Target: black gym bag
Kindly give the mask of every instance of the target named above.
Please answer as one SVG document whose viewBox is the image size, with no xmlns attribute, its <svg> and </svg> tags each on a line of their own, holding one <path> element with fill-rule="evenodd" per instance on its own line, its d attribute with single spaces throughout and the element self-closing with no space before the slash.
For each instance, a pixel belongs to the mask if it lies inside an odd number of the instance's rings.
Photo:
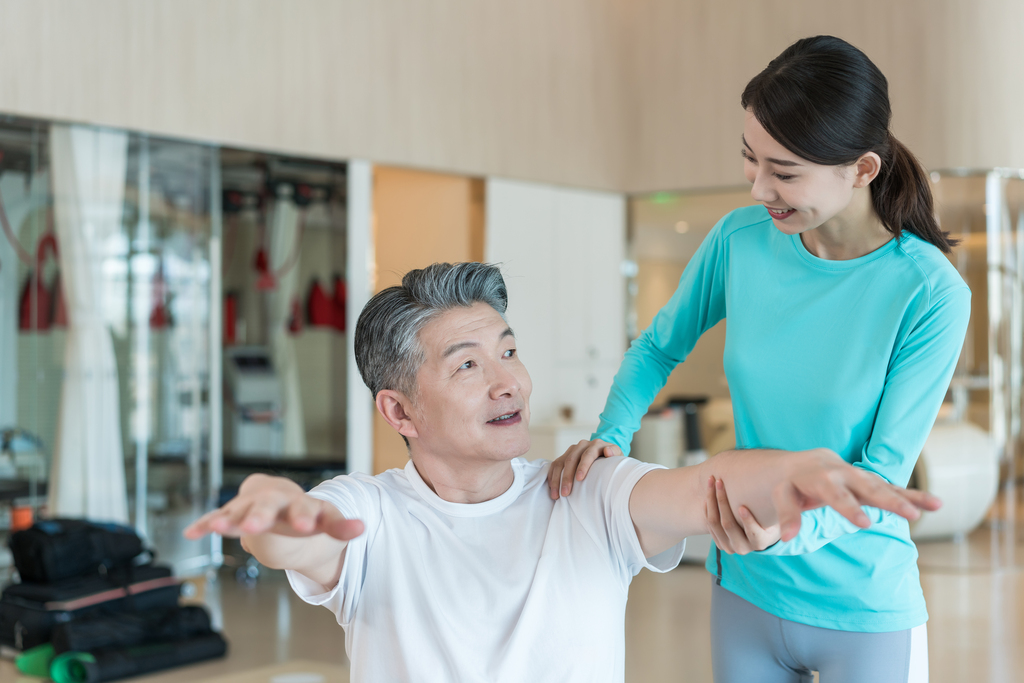
<svg viewBox="0 0 1024 683">
<path fill-rule="evenodd" d="M 6 587 L 0 595 L 0 643 L 21 651 L 50 642 L 54 626 L 86 616 L 173 607 L 177 605 L 180 585 L 167 566 L 143 565 L 112 570 L 106 574 L 47 583 L 24 582 Z"/>
<path fill-rule="evenodd" d="M 109 570 L 130 565 L 143 551 L 142 541 L 132 528 L 116 524 L 106 524 L 77 519 L 49 519 L 39 521 L 30 528 L 12 534 L 9 543 L 17 570 L 23 582 L 44 583 L 77 577 L 102 574 Z"/>
</svg>

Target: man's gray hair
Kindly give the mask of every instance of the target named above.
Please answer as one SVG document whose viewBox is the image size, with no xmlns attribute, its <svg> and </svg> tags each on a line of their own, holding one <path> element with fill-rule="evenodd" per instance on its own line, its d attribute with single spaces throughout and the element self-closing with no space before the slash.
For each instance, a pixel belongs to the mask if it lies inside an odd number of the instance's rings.
<svg viewBox="0 0 1024 683">
<path fill-rule="evenodd" d="M 416 387 L 416 375 L 424 359 L 424 354 L 418 338 L 419 332 L 427 323 L 441 314 L 456 307 L 468 307 L 478 302 L 488 304 L 504 318 L 507 305 L 507 290 L 499 268 L 495 265 L 472 262 L 454 263 L 436 263 L 422 269 L 409 271 L 403 278 L 401 285 L 388 288 L 373 296 L 363 309 L 357 322 L 354 340 L 356 363 L 363 380 L 375 398 L 381 390 L 396 390 L 413 397 Z"/>
</svg>

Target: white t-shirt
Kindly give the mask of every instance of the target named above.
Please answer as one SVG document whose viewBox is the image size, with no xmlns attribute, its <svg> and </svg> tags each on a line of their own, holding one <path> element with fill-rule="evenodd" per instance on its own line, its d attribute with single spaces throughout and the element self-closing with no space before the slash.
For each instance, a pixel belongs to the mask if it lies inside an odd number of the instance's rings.
<svg viewBox="0 0 1024 683">
<path fill-rule="evenodd" d="M 323 482 L 309 494 L 335 505 L 346 517 L 364 520 L 366 532 L 349 543 L 339 584 L 330 591 L 296 572 L 287 572 L 293 589 L 306 602 L 330 608 L 344 628 L 353 682 L 439 681 L 448 682 L 622 681 L 624 677 L 624 615 L 630 581 L 643 567 L 662 573 L 676 567 L 683 553 L 683 543 L 650 560 L 645 559 L 628 511 L 629 496 L 638 479 L 657 467 L 628 457 L 599 459 L 569 497 L 551 501 L 546 481 L 549 461 L 512 460 L 514 483 L 500 497 L 478 504 L 457 504 L 442 500 L 425 484 L 412 464 L 373 477 L 357 474 Z"/>
</svg>

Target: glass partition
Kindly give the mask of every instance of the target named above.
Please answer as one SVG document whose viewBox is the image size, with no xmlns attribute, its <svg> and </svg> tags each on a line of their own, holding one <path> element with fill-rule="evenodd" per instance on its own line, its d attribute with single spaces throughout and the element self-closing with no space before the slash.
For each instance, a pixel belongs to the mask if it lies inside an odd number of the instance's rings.
<svg viewBox="0 0 1024 683">
<path fill-rule="evenodd" d="M 219 275 L 219 164 L 216 147 L 102 128 L 0 117 L 0 204 L 4 235 L 0 236 L 0 533 L 26 526 L 38 515 L 84 517 L 132 524 L 179 573 L 189 573 L 220 562 L 219 539 L 188 543 L 180 537 L 183 526 L 217 500 L 220 486 Z"/>
<path fill-rule="evenodd" d="M 0 116 L 0 233 L 0 580 L 4 576 L 6 545 L 1 542 L 7 529 L 26 527 L 45 504 L 47 474 L 57 426 L 66 334 L 65 318 L 54 321 L 53 284 L 58 283 L 59 264 L 46 236 L 53 232 L 53 215 L 50 195 L 48 129 L 44 123 Z"/>
<path fill-rule="evenodd" d="M 347 333 L 346 326 L 346 165 L 224 148 L 221 152 L 224 218 L 224 440 L 225 462 L 233 473 L 241 474 L 254 468 L 287 469 L 294 474 L 304 470 L 312 474 L 345 470 Z"/>
<path fill-rule="evenodd" d="M 219 272 L 214 269 L 219 223 L 218 150 L 208 146 L 132 134 L 128 144 L 124 218 L 121 233 L 113 241 L 106 260 L 108 319 L 116 351 L 121 401 L 121 428 L 129 464 L 127 482 L 136 528 L 151 539 L 165 561 L 173 562 L 177 570 L 187 572 L 214 563 L 218 552 L 208 541 L 185 541 L 180 534 L 184 527 L 212 504 L 219 489 L 219 453 L 211 459 L 214 411 L 220 408 L 212 396 L 219 391 L 219 379 L 212 373 L 212 358 L 219 345 L 214 342 L 212 321 L 219 317 Z"/>
<path fill-rule="evenodd" d="M 970 538 L 975 545 L 984 541 L 986 552 L 968 552 L 966 541 L 955 552 L 941 547 L 922 549 L 922 565 L 962 570 L 1015 567 L 1024 563 L 1015 543 L 1018 484 L 1022 473 L 1021 400 L 1024 324 L 1024 171 L 1005 169 L 973 171 L 957 170 L 932 172 L 931 177 L 941 227 L 961 242 L 950 257 L 973 292 L 971 318 L 961 357 L 951 385 L 949 422 L 973 424 L 986 431 L 991 440 L 991 456 L 987 449 L 963 454 L 950 476 L 967 483 L 985 458 L 991 458 L 993 487 L 998 482 L 998 495 L 987 515 L 987 524 Z"/>
<path fill-rule="evenodd" d="M 38 515 L 83 517 L 132 524 L 178 573 L 191 574 L 224 561 L 219 538 L 186 542 L 180 532 L 194 518 L 231 497 L 247 473 L 270 470 L 309 483 L 346 471 L 348 334 L 346 328 L 347 165 L 218 147 L 106 128 L 0 117 L 0 313 L 0 534 L 27 525 Z M 11 562 L 0 550 L 0 572 Z"/>
</svg>

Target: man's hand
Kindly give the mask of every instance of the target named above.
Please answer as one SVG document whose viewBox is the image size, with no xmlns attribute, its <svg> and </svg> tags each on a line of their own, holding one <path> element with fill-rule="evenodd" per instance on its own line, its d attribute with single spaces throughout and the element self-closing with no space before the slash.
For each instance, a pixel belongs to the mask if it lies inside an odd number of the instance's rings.
<svg viewBox="0 0 1024 683">
<path fill-rule="evenodd" d="M 830 506 L 860 528 L 871 525 L 860 506 L 865 505 L 889 511 L 912 520 L 920 516 L 920 510 L 936 510 L 942 503 L 929 494 L 892 485 L 872 472 L 853 466 L 828 449 L 793 452 L 755 449 L 722 452 L 698 466 L 648 472 L 637 483 L 630 496 L 629 511 L 646 557 L 653 557 L 688 536 L 708 533 L 706 501 L 708 477 L 720 480 L 729 491 L 732 504 L 743 505 L 760 528 L 768 532 L 774 524 L 779 526 L 781 540 L 788 541 L 799 532 L 802 511 Z M 745 513 L 733 507 L 733 516 L 742 521 Z"/>
<path fill-rule="evenodd" d="M 766 549 L 778 541 L 781 534 L 779 524 L 774 524 L 765 529 L 760 525 L 746 506 L 740 506 L 735 516 L 729 503 L 723 482 L 710 476 L 708 483 L 705 504 L 705 516 L 709 533 L 713 537 L 716 547 L 727 553 L 741 555 Z"/>
<path fill-rule="evenodd" d="M 362 534 L 364 530 L 363 522 L 344 518 L 333 505 L 307 495 L 297 484 L 285 478 L 254 474 L 244 480 L 236 497 L 220 508 L 204 515 L 184 530 L 185 538 L 196 539 L 210 533 L 241 538 L 243 547 L 265 566 L 277 569 L 292 569 L 321 584 L 325 591 L 335 587 L 340 577 L 348 541 Z"/>
<path fill-rule="evenodd" d="M 922 491 L 910 490 L 890 484 L 874 473 L 848 464 L 832 451 L 823 448 L 787 454 L 785 476 L 772 492 L 772 499 L 781 529 L 781 541 L 791 540 L 799 532 L 801 512 L 829 505 L 859 528 L 869 528 L 870 522 L 860 506 L 865 505 L 895 513 L 909 520 L 917 520 L 921 510 L 934 511 L 942 505 L 937 497 Z"/>
<path fill-rule="evenodd" d="M 246 478 L 239 490 L 238 495 L 222 507 L 199 518 L 184 530 L 185 538 L 196 539 L 210 533 L 233 537 L 242 537 L 266 533 L 295 537 L 311 536 L 323 533 L 341 541 L 347 541 L 360 535 L 363 531 L 362 521 L 345 519 L 334 506 L 305 494 L 297 484 L 285 478 L 255 474 Z"/>
<path fill-rule="evenodd" d="M 594 462 L 600 457 L 609 457 L 623 455 L 618 446 L 598 439 L 591 441 L 584 440 L 571 447 L 562 455 L 552 462 L 549 470 L 548 481 L 551 499 L 557 499 L 561 496 L 567 496 L 571 493 L 574 481 L 582 481 L 586 476 Z"/>
</svg>

